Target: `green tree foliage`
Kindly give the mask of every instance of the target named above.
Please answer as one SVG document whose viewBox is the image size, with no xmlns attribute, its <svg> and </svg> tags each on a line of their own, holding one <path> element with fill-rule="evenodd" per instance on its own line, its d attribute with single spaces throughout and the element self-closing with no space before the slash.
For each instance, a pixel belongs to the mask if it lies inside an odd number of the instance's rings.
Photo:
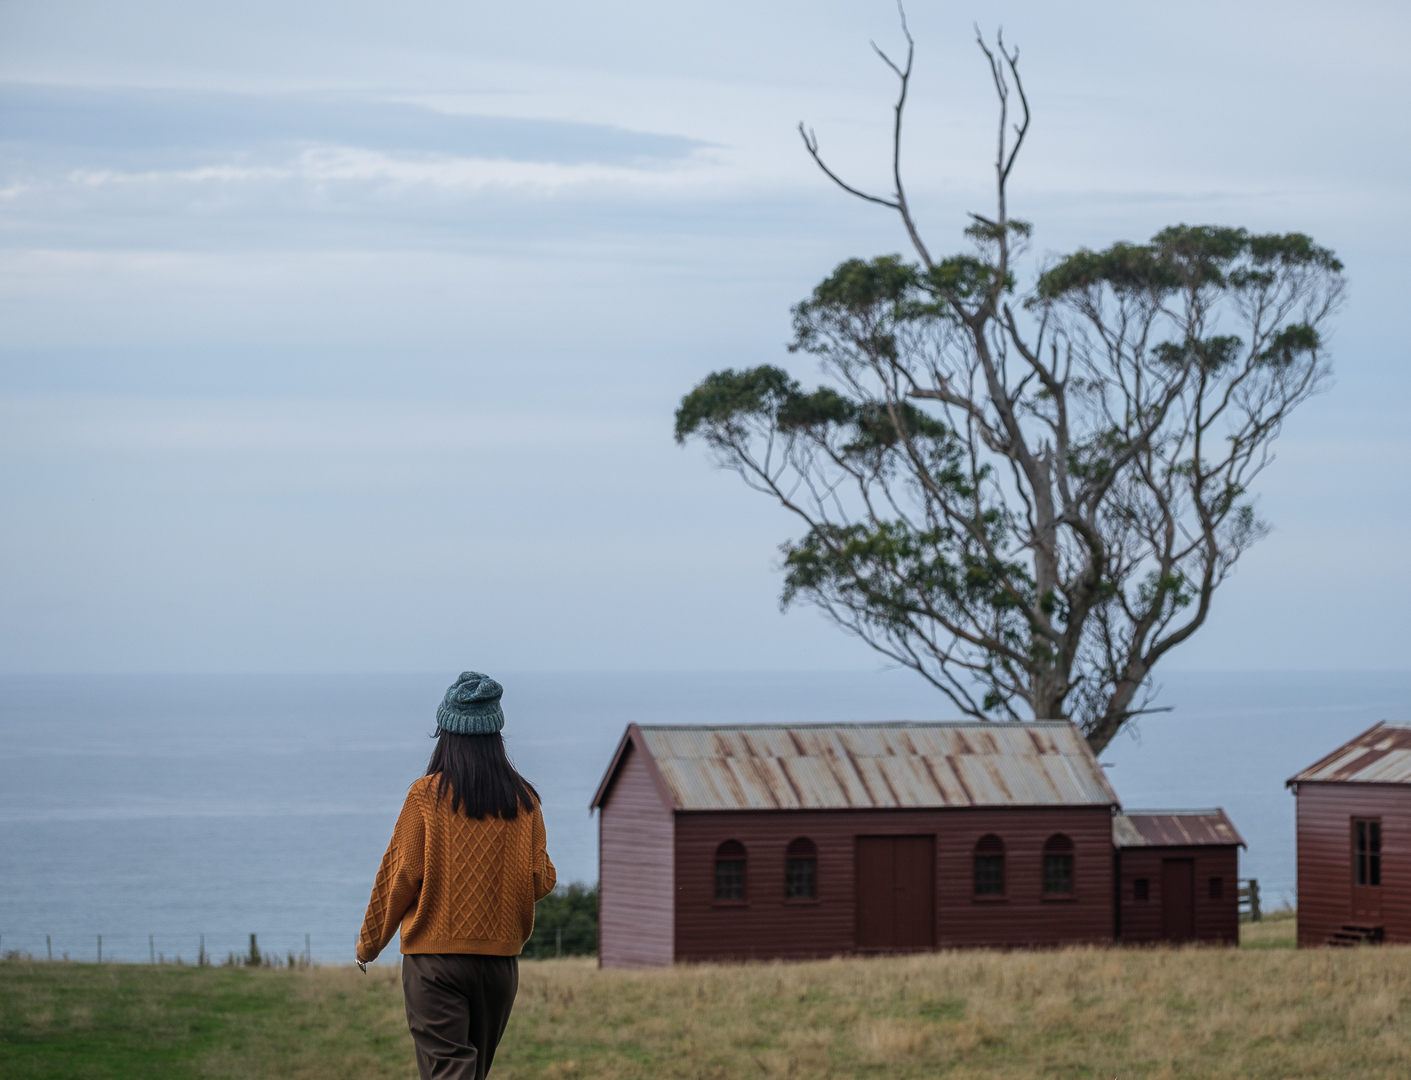
<svg viewBox="0 0 1411 1080">
<path fill-rule="evenodd" d="M 534 929 L 522 953 L 525 958 L 536 959 L 552 958 L 558 955 L 596 955 L 598 947 L 598 887 L 579 883 L 559 886 L 536 904 Z"/>
<path fill-rule="evenodd" d="M 1066 718 L 1078 722 L 1096 751 L 1153 702 L 1153 666 L 1206 622 L 1215 590 L 1268 527 L 1257 515 L 1251 484 L 1272 459 L 1271 446 L 1289 412 L 1321 387 L 1329 373 L 1322 335 L 1343 291 L 1340 262 L 1303 234 L 1254 234 L 1239 228 L 1178 225 L 1141 244 L 1122 242 L 1056 259 L 1021 290 L 1014 270 L 1032 227 L 1007 215 L 1007 183 L 1030 120 L 1014 53 L 981 43 L 999 96 L 1000 126 L 995 215 L 970 215 L 969 251 L 935 260 L 920 238 L 896 167 L 891 198 L 868 195 L 844 183 L 823 162 L 811 132 L 804 143 L 825 173 L 848 192 L 898 211 L 920 258 L 848 259 L 793 309 L 794 351 L 817 357 L 827 381 L 811 391 L 778 366 L 714 372 L 684 397 L 676 416 L 676 439 L 701 438 L 725 466 L 799 516 L 805 534 L 784 545 L 783 603 L 809 602 L 888 657 L 921 673 L 970 717 L 998 720 Z M 899 77 L 894 164 L 900 161 L 902 118 L 911 66 L 911 51 L 903 68 L 882 55 Z M 1020 123 L 1010 124 L 1011 98 L 1017 95 Z"/>
</svg>

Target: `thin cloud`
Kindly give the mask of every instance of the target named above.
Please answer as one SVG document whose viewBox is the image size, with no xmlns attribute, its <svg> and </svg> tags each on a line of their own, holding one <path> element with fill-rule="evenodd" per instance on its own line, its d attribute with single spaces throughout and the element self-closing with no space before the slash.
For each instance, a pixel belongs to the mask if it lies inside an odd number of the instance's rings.
<svg viewBox="0 0 1411 1080">
<path fill-rule="evenodd" d="M 719 181 L 705 169 L 644 169 L 590 163 L 573 164 L 469 158 L 405 158 L 365 149 L 321 148 L 304 150 L 286 165 L 217 164 L 181 169 L 135 171 L 76 169 L 65 178 L 70 184 L 88 188 L 172 184 L 257 184 L 274 182 L 345 183 L 376 183 L 474 192 L 490 188 L 552 192 L 591 186 L 602 188 L 629 186 L 667 190 L 706 191 Z"/>
<path fill-rule="evenodd" d="M 614 126 L 567 121 L 448 113 L 414 103 L 353 96 L 247 94 L 61 86 L 0 83 L 0 142 L 12 164 L 65 162 L 92 167 L 182 166 L 232 158 L 285 158 L 291 148 L 313 145 L 357 147 L 389 153 L 426 153 L 495 160 L 583 164 L 638 165 L 683 159 L 706 144 L 677 135 L 633 131 Z"/>
</svg>

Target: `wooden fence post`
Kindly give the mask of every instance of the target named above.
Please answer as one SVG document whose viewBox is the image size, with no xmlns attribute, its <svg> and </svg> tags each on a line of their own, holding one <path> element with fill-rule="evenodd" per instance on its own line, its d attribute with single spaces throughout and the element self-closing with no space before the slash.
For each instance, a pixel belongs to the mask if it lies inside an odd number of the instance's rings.
<svg viewBox="0 0 1411 1080">
<path fill-rule="evenodd" d="M 1241 915 L 1247 914 L 1250 921 L 1261 921 L 1262 917 L 1259 884 L 1256 878 L 1242 879 L 1238 891 L 1238 903 Z"/>
</svg>

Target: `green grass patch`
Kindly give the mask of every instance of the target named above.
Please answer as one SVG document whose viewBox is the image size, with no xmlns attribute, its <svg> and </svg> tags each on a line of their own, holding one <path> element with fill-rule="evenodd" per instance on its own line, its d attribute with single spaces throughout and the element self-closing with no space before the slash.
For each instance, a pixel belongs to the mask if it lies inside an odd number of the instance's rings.
<svg viewBox="0 0 1411 1080">
<path fill-rule="evenodd" d="M 285 970 L 8 961 L 0 964 L 0 1075 L 7 1080 L 136 1080 L 272 1076 L 317 1078 L 325 1076 L 408 1077 L 411 1057 L 395 970 L 364 977 L 352 970 Z"/>
<path fill-rule="evenodd" d="M 1240 947 L 1244 949 L 1295 949 L 1297 944 L 1297 927 L 1296 912 L 1289 910 L 1278 910 L 1265 915 L 1259 922 L 1247 921 L 1240 924 Z"/>
</svg>

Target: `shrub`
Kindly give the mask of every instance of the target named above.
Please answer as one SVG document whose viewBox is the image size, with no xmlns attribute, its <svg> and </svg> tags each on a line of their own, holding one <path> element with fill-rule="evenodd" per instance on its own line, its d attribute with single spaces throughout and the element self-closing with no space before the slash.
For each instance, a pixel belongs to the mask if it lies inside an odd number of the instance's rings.
<svg viewBox="0 0 1411 1080">
<path fill-rule="evenodd" d="M 598 887 L 579 882 L 565 886 L 561 885 L 536 905 L 534 930 L 522 953 L 525 959 L 552 958 L 559 954 L 566 956 L 596 954 L 598 946 Z"/>
</svg>

